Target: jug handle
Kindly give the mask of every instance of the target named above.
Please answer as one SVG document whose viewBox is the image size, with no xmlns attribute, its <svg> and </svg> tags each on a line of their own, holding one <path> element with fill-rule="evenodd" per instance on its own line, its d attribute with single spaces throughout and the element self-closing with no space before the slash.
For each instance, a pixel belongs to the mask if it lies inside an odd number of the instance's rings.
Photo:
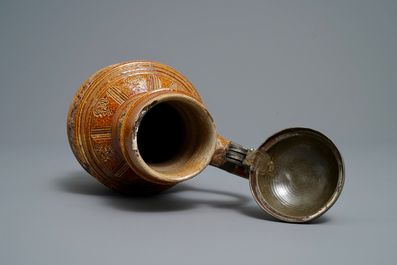
<svg viewBox="0 0 397 265">
<path fill-rule="evenodd" d="M 233 174 L 244 178 L 249 180 L 249 172 L 256 150 L 254 149 L 247 149 L 240 145 L 231 141 L 229 141 L 218 135 L 217 138 L 217 144 L 216 149 L 214 153 L 210 162 L 210 165 L 221 169 Z"/>
</svg>

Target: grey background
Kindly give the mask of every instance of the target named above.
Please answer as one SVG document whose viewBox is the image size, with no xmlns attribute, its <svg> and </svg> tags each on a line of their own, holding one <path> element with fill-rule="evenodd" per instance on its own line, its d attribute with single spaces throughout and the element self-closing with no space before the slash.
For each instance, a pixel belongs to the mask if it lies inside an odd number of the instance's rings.
<svg viewBox="0 0 397 265">
<path fill-rule="evenodd" d="M 0 239 L 0 264 L 233 264 L 390 264 L 397 261 L 396 200 L 396 135 L 397 63 L 397 1 L 214 1 L 164 1 L 1 1 L 0 6 L 0 76 L 1 86 L 0 109 L 1 132 Z M 341 150 L 346 166 L 346 184 L 341 196 L 331 210 L 313 223 L 302 225 L 278 222 L 258 208 L 251 196 L 247 181 L 210 167 L 198 176 L 158 196 L 147 198 L 126 197 L 108 189 L 84 172 L 72 155 L 66 139 L 66 118 L 69 105 L 79 86 L 93 73 L 108 65 L 133 60 L 149 60 L 161 62 L 178 70 L 193 83 L 216 122 L 219 134 L 246 147 L 257 147 L 270 135 L 284 128 L 296 126 L 311 127 L 328 135 Z"/>
</svg>

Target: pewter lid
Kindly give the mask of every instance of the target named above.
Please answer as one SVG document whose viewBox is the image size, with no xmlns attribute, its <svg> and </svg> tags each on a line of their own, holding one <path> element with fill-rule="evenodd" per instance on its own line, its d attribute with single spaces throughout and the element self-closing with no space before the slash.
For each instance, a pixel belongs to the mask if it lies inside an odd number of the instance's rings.
<svg viewBox="0 0 397 265">
<path fill-rule="evenodd" d="M 290 128 L 277 133 L 270 137 L 259 147 L 250 170 L 250 187 L 255 199 L 261 208 L 271 215 L 279 219 L 290 222 L 306 222 L 317 218 L 326 212 L 337 200 L 343 187 L 345 170 L 342 156 L 332 141 L 321 133 L 311 129 L 303 128 Z"/>
</svg>

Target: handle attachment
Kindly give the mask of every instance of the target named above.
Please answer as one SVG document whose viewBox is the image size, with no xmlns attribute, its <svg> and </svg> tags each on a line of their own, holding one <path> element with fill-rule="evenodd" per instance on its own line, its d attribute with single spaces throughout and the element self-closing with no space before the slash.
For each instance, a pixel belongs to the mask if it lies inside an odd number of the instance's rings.
<svg viewBox="0 0 397 265">
<path fill-rule="evenodd" d="M 217 167 L 230 173 L 244 178 L 249 180 L 249 171 L 257 150 L 255 149 L 246 149 L 241 145 L 231 141 L 228 141 L 218 135 L 218 143 L 217 148 L 212 158 L 210 165 Z"/>
</svg>

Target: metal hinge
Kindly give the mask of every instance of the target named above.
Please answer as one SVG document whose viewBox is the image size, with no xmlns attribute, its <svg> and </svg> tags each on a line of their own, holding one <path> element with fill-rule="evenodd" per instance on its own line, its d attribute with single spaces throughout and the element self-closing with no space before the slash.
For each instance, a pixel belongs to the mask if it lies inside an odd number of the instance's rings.
<svg viewBox="0 0 397 265">
<path fill-rule="evenodd" d="M 256 150 L 252 149 L 247 149 L 243 147 L 243 146 L 233 142 L 230 142 L 229 146 L 227 147 L 226 152 L 224 163 L 222 164 L 221 169 L 232 173 L 237 165 L 243 168 L 244 168 L 245 173 L 248 174 L 249 172 L 250 167 L 252 163 L 253 157 Z"/>
</svg>

